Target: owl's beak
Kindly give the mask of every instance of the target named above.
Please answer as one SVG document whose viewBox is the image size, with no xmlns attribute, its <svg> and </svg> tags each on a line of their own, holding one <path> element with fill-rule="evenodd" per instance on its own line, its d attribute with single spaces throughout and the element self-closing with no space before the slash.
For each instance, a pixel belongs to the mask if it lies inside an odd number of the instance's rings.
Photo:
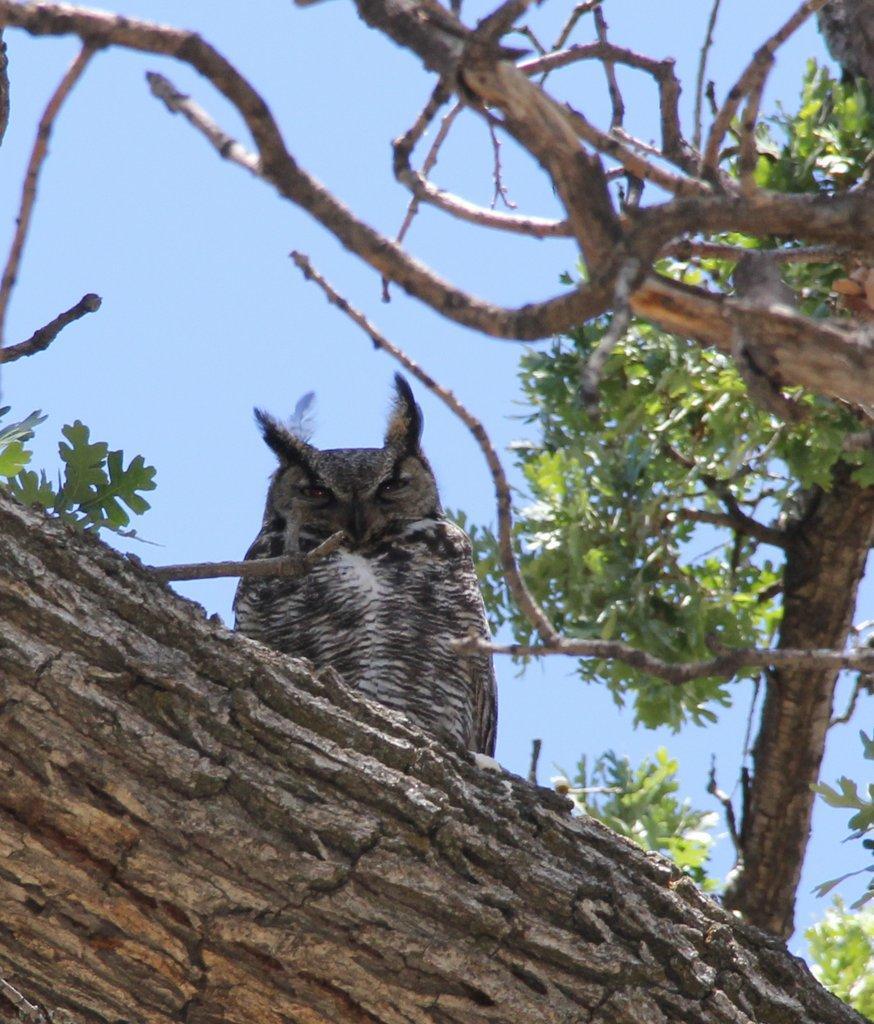
<svg viewBox="0 0 874 1024">
<path fill-rule="evenodd" d="M 359 543 L 364 540 L 366 534 L 369 526 L 366 515 L 364 506 L 360 503 L 354 502 L 351 506 L 347 522 L 346 530 L 355 542 Z"/>
</svg>

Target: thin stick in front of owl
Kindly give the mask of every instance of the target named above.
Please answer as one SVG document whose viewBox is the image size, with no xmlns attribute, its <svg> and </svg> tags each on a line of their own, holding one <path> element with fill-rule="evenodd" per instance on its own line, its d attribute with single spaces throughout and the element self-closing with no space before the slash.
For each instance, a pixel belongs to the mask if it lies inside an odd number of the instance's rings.
<svg viewBox="0 0 874 1024">
<path fill-rule="evenodd" d="M 549 645 L 559 642 L 559 637 L 546 615 L 527 588 L 519 570 L 512 544 L 512 506 L 510 488 L 501 461 L 482 424 L 448 389 L 442 386 L 401 349 L 382 335 L 361 312 L 352 307 L 314 268 L 306 254 L 294 251 L 289 255 L 307 279 L 317 283 L 330 302 L 342 311 L 367 334 L 375 346 L 389 354 L 402 365 L 421 383 L 441 400 L 469 429 L 485 458 L 495 487 L 497 511 L 499 555 L 508 586 L 522 614 L 535 628 L 544 644 Z"/>
<path fill-rule="evenodd" d="M 295 577 L 304 575 L 317 563 L 338 549 L 345 539 L 344 531 L 338 531 L 305 555 L 286 555 L 272 558 L 237 561 L 181 564 L 148 567 L 151 572 L 164 582 L 209 579 L 231 577 Z"/>
</svg>

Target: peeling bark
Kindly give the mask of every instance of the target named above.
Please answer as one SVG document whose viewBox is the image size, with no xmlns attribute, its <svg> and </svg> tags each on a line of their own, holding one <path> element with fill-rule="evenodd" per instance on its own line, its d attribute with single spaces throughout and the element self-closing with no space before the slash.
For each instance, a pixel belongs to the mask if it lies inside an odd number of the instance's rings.
<svg viewBox="0 0 874 1024">
<path fill-rule="evenodd" d="M 776 669 L 768 675 L 761 724 L 754 750 L 754 770 L 740 835 L 742 863 L 724 903 L 742 913 L 747 920 L 784 938 L 792 934 L 796 893 L 808 840 L 815 793 L 809 787 L 818 780 L 838 675 L 833 671 L 794 666 Z M 874 538 L 874 487 L 861 488 L 850 480 L 851 468 L 839 462 L 831 491 L 811 494 L 807 513 L 787 531 L 781 647 L 842 649 L 846 643 L 867 556 Z"/>
<path fill-rule="evenodd" d="M 30 1002 L 78 1021 L 265 1022 L 408 1021 L 783 1022 L 859 1022 L 862 1018 L 823 990 L 778 941 L 739 921 L 701 894 L 662 858 L 644 852 L 591 819 L 570 818 L 563 799 L 512 776 L 478 770 L 463 752 L 443 749 L 393 714 L 355 694 L 334 677 L 236 636 L 160 584 L 143 568 L 96 541 L 0 495 L 0 975 Z"/>
</svg>

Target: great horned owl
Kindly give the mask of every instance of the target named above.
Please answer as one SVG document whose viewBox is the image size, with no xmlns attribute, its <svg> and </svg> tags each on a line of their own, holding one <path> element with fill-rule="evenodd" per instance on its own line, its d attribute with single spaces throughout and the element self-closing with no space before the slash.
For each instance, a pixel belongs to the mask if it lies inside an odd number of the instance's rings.
<svg viewBox="0 0 874 1024">
<path fill-rule="evenodd" d="M 434 475 L 420 447 L 422 414 L 405 379 L 397 374 L 395 401 L 382 448 L 319 450 L 261 410 L 255 412 L 265 440 L 280 461 L 269 488 L 262 527 L 246 556 L 247 560 L 308 551 L 341 529 L 347 537 L 342 546 L 300 578 L 241 579 L 235 597 L 236 629 L 285 653 L 310 659 L 317 667 L 333 666 L 349 685 L 408 717 L 433 735 L 448 737 L 474 751 L 493 755 L 498 700 L 490 655 L 460 654 L 452 642 L 474 634 L 488 639 L 489 634 L 467 535 L 442 512 Z"/>
</svg>

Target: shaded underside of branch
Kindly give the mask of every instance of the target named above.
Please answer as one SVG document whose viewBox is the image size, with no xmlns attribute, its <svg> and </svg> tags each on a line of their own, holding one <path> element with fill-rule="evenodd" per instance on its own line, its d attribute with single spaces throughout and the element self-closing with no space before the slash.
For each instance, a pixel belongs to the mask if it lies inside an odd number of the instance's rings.
<svg viewBox="0 0 874 1024">
<path fill-rule="evenodd" d="M 169 1021 L 420 1022 L 573 1021 L 626 1024 L 647 1020 L 702 1022 L 778 1020 L 801 1024 L 850 1024 L 861 1019 L 827 992 L 775 941 L 733 919 L 658 856 L 648 854 L 589 818 L 570 818 L 564 800 L 514 777 L 478 770 L 463 752 L 442 749 L 401 718 L 357 695 L 328 671 L 316 676 L 306 666 L 227 631 L 153 580 L 146 570 L 71 528 L 0 496 L 0 763 L 0 840 L 2 844 L 0 962 L 5 982 L 30 1005 L 66 1013 L 77 1023 L 124 1019 Z"/>
</svg>

